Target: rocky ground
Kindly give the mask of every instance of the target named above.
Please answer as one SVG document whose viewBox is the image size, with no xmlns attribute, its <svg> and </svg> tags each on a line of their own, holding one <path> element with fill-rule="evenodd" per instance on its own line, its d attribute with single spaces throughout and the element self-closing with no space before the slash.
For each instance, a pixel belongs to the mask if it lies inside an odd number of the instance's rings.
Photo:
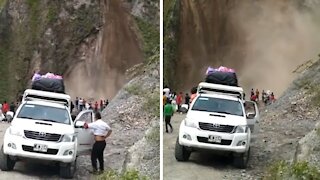
<svg viewBox="0 0 320 180">
<path fill-rule="evenodd" d="M 311 162 L 319 166 L 320 159 L 316 155 L 320 153 L 317 147 L 320 139 L 317 135 L 316 126 L 320 117 L 318 105 L 319 97 L 319 90 L 318 85 L 320 81 L 320 76 L 318 73 L 320 69 L 319 62 L 316 62 L 312 67 L 300 75 L 284 93 L 282 97 L 273 104 L 267 107 L 261 109 L 261 118 L 258 129 L 254 137 L 254 141 L 252 144 L 251 158 L 249 162 L 249 169 L 241 171 L 241 178 L 240 178 L 238 173 L 231 175 L 230 179 L 261 179 L 267 174 L 266 172 L 269 166 L 281 160 L 283 160 L 291 162 L 297 159 Z"/>
<path fill-rule="evenodd" d="M 160 145 L 159 130 L 159 86 L 160 76 L 158 68 L 159 68 L 159 62 L 151 65 L 144 71 L 143 71 L 127 84 L 116 96 L 102 114 L 105 121 L 109 123 L 114 130 L 112 136 L 107 144 L 106 157 L 107 166 L 115 170 L 122 171 L 134 168 L 141 171 L 143 175 L 147 175 L 153 179 L 159 178 L 160 166 L 160 155 L 159 151 Z"/>
</svg>

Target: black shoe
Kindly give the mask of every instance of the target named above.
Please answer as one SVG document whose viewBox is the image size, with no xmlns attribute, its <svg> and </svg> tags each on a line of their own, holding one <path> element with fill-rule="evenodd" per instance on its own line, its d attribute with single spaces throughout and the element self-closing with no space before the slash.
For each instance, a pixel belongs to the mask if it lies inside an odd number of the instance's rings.
<svg viewBox="0 0 320 180">
<path fill-rule="evenodd" d="M 94 170 L 89 171 L 89 173 L 94 174 L 98 174 L 98 171 L 96 169 L 92 169 Z"/>
<path fill-rule="evenodd" d="M 166 133 L 168 133 L 168 130 L 166 130 Z"/>
</svg>

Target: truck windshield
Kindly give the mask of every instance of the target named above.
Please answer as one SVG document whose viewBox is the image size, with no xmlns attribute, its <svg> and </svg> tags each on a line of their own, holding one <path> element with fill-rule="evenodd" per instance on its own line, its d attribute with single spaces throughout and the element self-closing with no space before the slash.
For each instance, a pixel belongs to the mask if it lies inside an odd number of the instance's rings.
<svg viewBox="0 0 320 180">
<path fill-rule="evenodd" d="M 68 112 L 67 109 L 53 107 L 40 105 L 34 105 L 26 104 L 24 105 L 23 105 L 20 111 L 17 116 L 18 118 L 22 118 L 35 120 L 39 120 L 53 122 L 66 124 L 70 124 L 70 117 Z"/>
<path fill-rule="evenodd" d="M 200 95 L 200 97 L 196 99 L 195 103 L 193 105 L 192 110 L 201 111 L 213 112 L 233 115 L 242 116 L 243 116 L 243 109 L 242 105 L 239 101 L 235 101 L 231 100 L 223 99 L 208 97 L 201 97 Z"/>
</svg>

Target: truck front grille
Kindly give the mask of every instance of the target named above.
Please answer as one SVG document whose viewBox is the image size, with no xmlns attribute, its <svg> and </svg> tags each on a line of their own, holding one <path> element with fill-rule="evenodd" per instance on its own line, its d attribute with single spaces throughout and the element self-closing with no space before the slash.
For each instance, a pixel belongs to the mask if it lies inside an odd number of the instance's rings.
<svg viewBox="0 0 320 180">
<path fill-rule="evenodd" d="M 207 137 L 203 137 L 197 136 L 198 143 L 199 142 L 212 144 L 227 145 L 231 145 L 232 141 L 233 140 L 226 140 L 222 139 L 221 142 L 221 143 L 212 142 L 208 142 L 208 138 Z"/>
<path fill-rule="evenodd" d="M 56 155 L 58 153 L 58 149 L 47 149 L 47 152 L 34 151 L 33 148 L 33 146 L 30 146 L 22 145 L 22 148 L 24 151 L 38 153 L 45 154 Z"/>
<path fill-rule="evenodd" d="M 61 134 L 45 133 L 44 132 L 30 131 L 24 130 L 24 133 L 27 138 L 32 139 L 47 141 L 56 142 L 60 140 L 61 136 Z"/>
<path fill-rule="evenodd" d="M 231 133 L 233 131 L 234 127 L 234 126 L 225 125 L 217 124 L 207 123 L 199 122 L 199 125 L 200 129 L 210 131 L 220 132 Z"/>
</svg>

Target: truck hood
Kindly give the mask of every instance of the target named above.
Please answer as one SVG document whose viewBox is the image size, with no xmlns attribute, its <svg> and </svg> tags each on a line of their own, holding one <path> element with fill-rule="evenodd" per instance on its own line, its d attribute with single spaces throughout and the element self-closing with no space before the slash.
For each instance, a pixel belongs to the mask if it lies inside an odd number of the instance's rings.
<svg viewBox="0 0 320 180">
<path fill-rule="evenodd" d="M 71 125 L 59 123 L 50 122 L 38 120 L 34 120 L 19 118 L 18 118 L 13 121 L 12 120 L 11 126 L 20 130 L 23 132 L 23 130 L 35 131 L 42 132 L 58 134 L 72 134 L 75 132 L 73 126 Z"/>
<path fill-rule="evenodd" d="M 198 125 L 199 122 L 210 123 L 226 125 L 234 126 L 243 125 L 247 125 L 246 117 L 242 116 L 231 115 L 219 113 L 215 113 L 200 111 L 189 111 L 186 118 L 194 122 Z"/>
</svg>

